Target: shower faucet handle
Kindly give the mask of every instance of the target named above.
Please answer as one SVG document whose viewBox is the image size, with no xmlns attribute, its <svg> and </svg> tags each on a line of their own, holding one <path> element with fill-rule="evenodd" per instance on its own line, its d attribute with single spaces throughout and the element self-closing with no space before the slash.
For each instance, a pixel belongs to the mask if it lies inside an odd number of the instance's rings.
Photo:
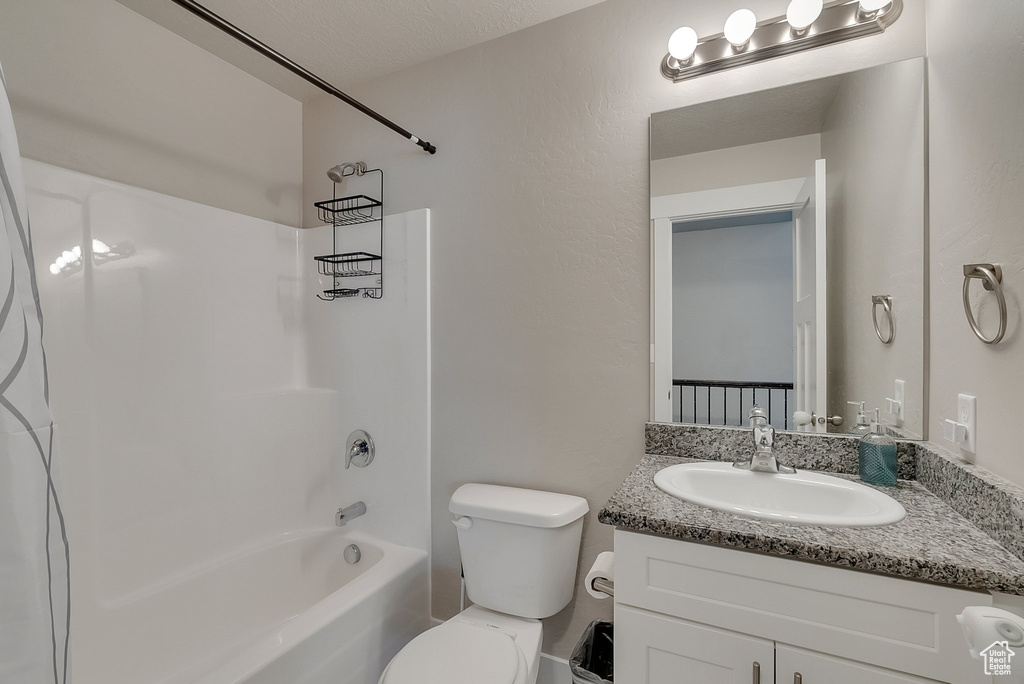
<svg viewBox="0 0 1024 684">
<path fill-rule="evenodd" d="M 366 431 L 360 430 L 355 430 L 348 436 L 346 447 L 346 455 L 345 468 L 349 469 L 350 465 L 354 464 L 358 467 L 366 467 L 372 462 L 375 456 L 375 446 L 372 438 Z"/>
</svg>

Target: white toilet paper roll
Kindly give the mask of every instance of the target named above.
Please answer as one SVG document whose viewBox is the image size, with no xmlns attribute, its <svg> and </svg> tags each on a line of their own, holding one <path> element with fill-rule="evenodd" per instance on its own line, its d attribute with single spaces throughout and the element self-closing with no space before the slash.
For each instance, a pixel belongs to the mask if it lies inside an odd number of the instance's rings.
<svg viewBox="0 0 1024 684">
<path fill-rule="evenodd" d="M 595 590 L 592 585 L 593 580 L 600 577 L 614 582 L 614 574 L 613 570 L 614 562 L 614 552 L 602 552 L 597 557 L 586 577 L 585 582 L 585 586 L 588 593 L 592 596 L 599 599 L 605 599 L 611 597 L 607 593 Z"/>
</svg>

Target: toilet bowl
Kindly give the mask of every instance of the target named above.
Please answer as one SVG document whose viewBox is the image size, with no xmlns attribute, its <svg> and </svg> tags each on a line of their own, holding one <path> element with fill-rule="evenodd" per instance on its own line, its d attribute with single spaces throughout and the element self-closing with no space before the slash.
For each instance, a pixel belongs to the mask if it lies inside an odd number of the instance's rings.
<svg viewBox="0 0 1024 684">
<path fill-rule="evenodd" d="M 504 615 L 474 605 L 450 620 L 423 633 L 412 641 L 391 661 L 379 680 L 380 684 L 536 684 L 538 673 L 542 636 L 542 627 L 540 621 Z"/>
<path fill-rule="evenodd" d="M 417 636 L 390 661 L 378 684 L 537 684 L 542 635 L 541 619 L 556 614 L 572 600 L 583 520 L 589 509 L 586 499 L 575 496 L 485 484 L 465 484 L 454 493 L 449 506 L 458 535 L 467 595 L 474 605 L 448 621 Z"/>
</svg>

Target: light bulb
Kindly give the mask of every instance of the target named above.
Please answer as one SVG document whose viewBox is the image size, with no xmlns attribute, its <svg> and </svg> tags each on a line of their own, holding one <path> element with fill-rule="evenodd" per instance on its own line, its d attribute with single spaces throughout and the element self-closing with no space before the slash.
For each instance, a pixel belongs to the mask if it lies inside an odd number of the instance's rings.
<svg viewBox="0 0 1024 684">
<path fill-rule="evenodd" d="M 70 250 L 66 250 L 62 252 L 62 256 L 65 262 L 72 262 L 75 258 L 74 254 Z"/>
<path fill-rule="evenodd" d="M 81 247 L 76 245 L 77 246 L 73 247 L 71 251 L 74 256 L 76 259 L 81 257 L 82 253 L 82 251 Z"/>
<path fill-rule="evenodd" d="M 875 12 L 885 7 L 890 4 L 891 0 L 861 0 L 860 4 L 860 8 L 862 12 L 870 14 Z"/>
<path fill-rule="evenodd" d="M 698 43 L 698 37 L 696 31 L 689 27 L 684 26 L 679 28 L 671 34 L 668 44 L 668 48 L 670 55 L 681 62 L 687 62 L 692 58 Z"/>
<path fill-rule="evenodd" d="M 788 22 L 795 31 L 802 31 L 808 28 L 818 17 L 821 13 L 823 8 L 823 4 L 822 0 L 792 0 L 788 7 L 786 16 Z"/>
<path fill-rule="evenodd" d="M 756 28 L 756 16 L 750 9 L 739 9 L 732 13 L 726 21 L 724 28 L 724 34 L 726 38 L 734 47 L 739 48 L 745 46 Z"/>
<path fill-rule="evenodd" d="M 103 254 L 110 252 L 110 247 L 102 241 L 97 239 L 93 239 L 92 244 L 92 250 L 94 253 Z"/>
<path fill-rule="evenodd" d="M 60 273 L 61 269 L 56 263 L 49 265 L 49 270 L 53 275 L 57 275 Z"/>
<path fill-rule="evenodd" d="M 58 256 L 55 261 L 54 265 L 58 267 L 58 269 L 62 269 L 65 265 L 67 263 L 63 256 Z"/>
</svg>

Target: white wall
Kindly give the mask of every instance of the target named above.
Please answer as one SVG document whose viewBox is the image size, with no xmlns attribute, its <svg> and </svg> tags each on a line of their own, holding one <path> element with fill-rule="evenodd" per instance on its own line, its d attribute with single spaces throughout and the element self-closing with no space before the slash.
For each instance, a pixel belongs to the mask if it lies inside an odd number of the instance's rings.
<svg viewBox="0 0 1024 684">
<path fill-rule="evenodd" d="M 925 151 L 925 68 L 923 60 L 910 60 L 855 73 L 844 78 L 827 117 L 821 136 L 822 156 L 826 159 L 827 191 L 829 370 L 829 410 L 847 416 L 847 426 L 854 424 L 857 409 L 845 404 L 849 401 L 865 401 L 867 409 L 886 408 L 885 398 L 894 396 L 894 380 L 906 380 L 905 432 L 909 435 L 924 435 L 925 369 L 924 365 L 926 156 Z M 874 332 L 871 316 L 871 295 L 891 294 L 898 335 L 890 345 L 883 344 Z M 879 306 L 879 320 L 885 333 L 885 317 Z"/>
<path fill-rule="evenodd" d="M 1024 130 L 1021 119 L 1024 96 L 1024 5 L 1014 0 L 991 0 L 983 3 L 931 0 L 927 2 L 930 184 L 931 434 L 940 435 L 937 420 L 954 416 L 958 392 L 977 395 L 979 412 L 977 464 L 1024 485 L 1024 461 L 1021 457 L 1020 400 L 1024 379 L 1024 333 L 1021 316 L 1024 294 Z M 962 265 L 977 262 L 994 262 L 1002 264 L 1010 321 L 1006 339 L 995 347 L 984 345 L 970 332 L 961 304 Z M 974 304 L 987 331 L 995 331 L 995 305 L 991 295 L 974 284 Z"/>
<path fill-rule="evenodd" d="M 800 136 L 674 157 L 652 160 L 650 166 L 650 185 L 652 197 L 804 177 L 811 172 L 815 160 L 821 157 L 819 133 Z"/>
<path fill-rule="evenodd" d="M 25 157 L 293 226 L 299 225 L 301 214 L 301 104 L 293 99 L 112 0 L 3 0 L 0 16 L 0 61 L 3 65 L 22 152 Z"/>
<path fill-rule="evenodd" d="M 332 438 L 338 407 L 334 392 L 306 387 L 300 311 L 306 292 L 296 269 L 296 229 L 26 160 L 27 181 L 35 257 L 44 318 L 53 414 L 65 467 L 64 506 L 72 548 L 73 668 L 78 682 L 112 681 L 102 675 L 119 664 L 109 658 L 117 604 L 159 586 L 169 578 L 249 544 L 291 530 L 332 525 L 342 486 L 338 445 Z M 50 274 L 48 267 L 64 250 L 90 245 L 93 238 L 131 252 L 131 256 L 63 275 Z"/>
<path fill-rule="evenodd" d="M 612 543 L 611 529 L 596 523 L 595 513 L 643 453 L 643 425 L 648 415 L 649 307 L 648 116 L 654 112 L 924 54 L 923 2 L 909 0 L 900 20 L 884 34 L 678 84 L 665 80 L 657 70 L 672 28 L 690 23 L 702 34 L 718 33 L 729 8 L 696 0 L 609 0 L 598 5 L 364 84 L 351 93 L 439 146 L 434 157 L 339 103 L 326 99 L 304 104 L 305 207 L 325 195 L 324 170 L 341 161 L 363 159 L 388 171 L 388 205 L 396 212 L 430 206 L 432 223 L 432 438 L 434 615 L 443 619 L 458 611 L 459 555 L 446 504 L 452 492 L 463 482 L 480 481 L 562 491 L 588 497 L 592 511 L 585 526 L 581 571 Z M 546 621 L 546 651 L 566 656 L 588 620 L 611 615 L 608 605 L 580 595 L 568 609 Z M 748 4 L 763 17 L 782 11 L 778 0 L 756 0 Z"/>
<path fill-rule="evenodd" d="M 793 223 L 788 222 L 677 232 L 673 233 L 673 377 L 691 379 L 778 382 L 792 382 L 794 377 L 793 318 Z"/>
</svg>

